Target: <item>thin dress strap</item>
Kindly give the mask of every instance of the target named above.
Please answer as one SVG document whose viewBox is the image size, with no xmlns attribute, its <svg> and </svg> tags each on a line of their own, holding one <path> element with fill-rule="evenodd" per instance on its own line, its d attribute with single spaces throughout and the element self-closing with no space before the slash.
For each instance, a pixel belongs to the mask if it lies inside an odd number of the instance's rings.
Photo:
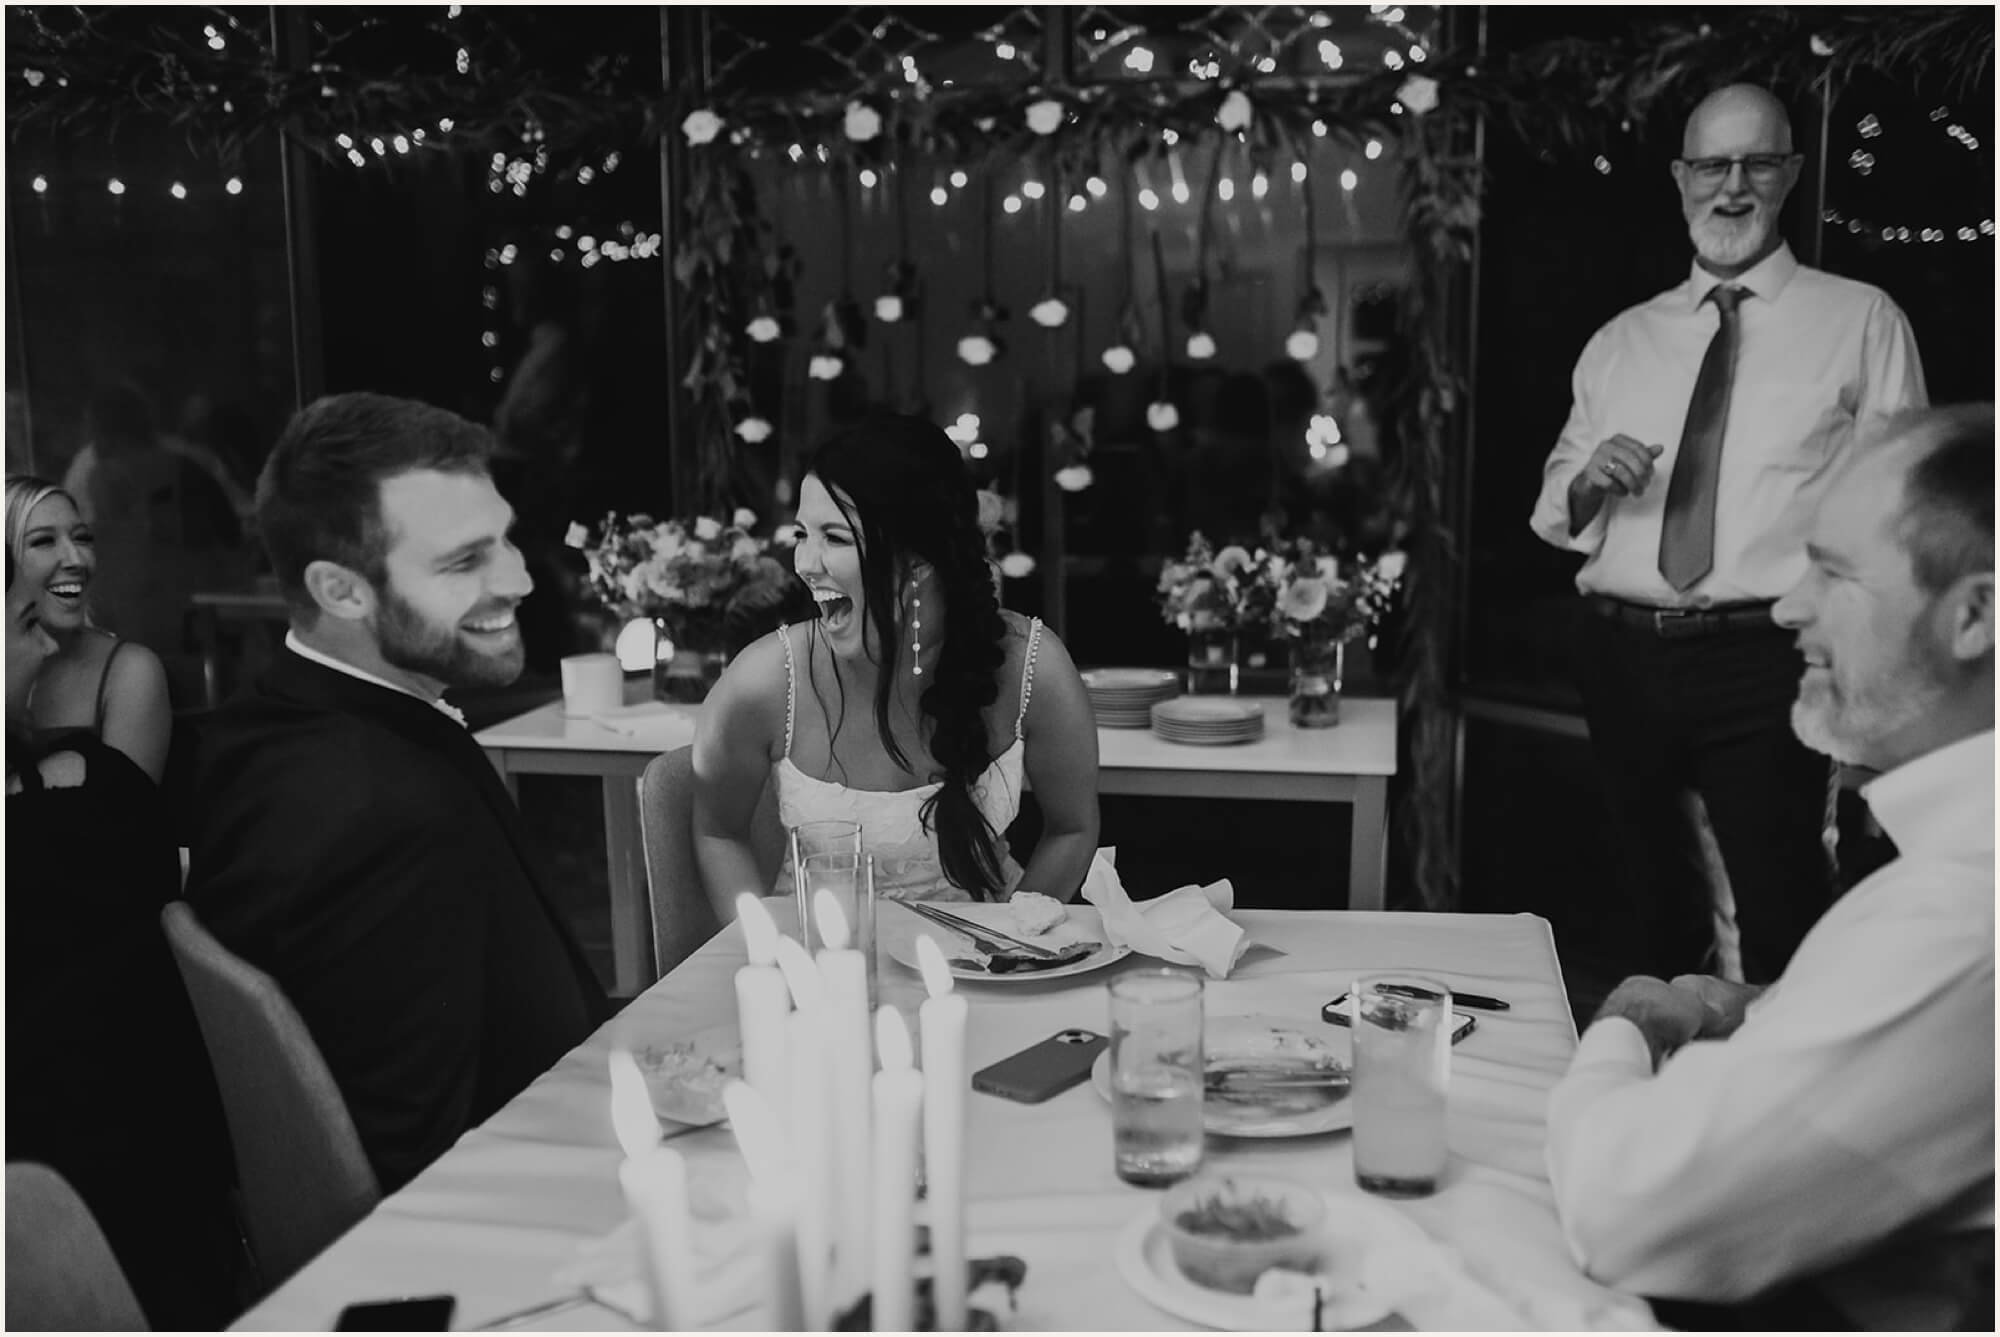
<svg viewBox="0 0 2000 1337">
<path fill-rule="evenodd" d="M 125 643 L 121 640 L 116 640 L 106 657 L 100 677 L 96 698 L 94 720 L 94 730 L 98 736 L 102 738 L 106 717 L 106 701 L 112 664 Z"/>
<path fill-rule="evenodd" d="M 780 627 L 781 642 L 784 650 L 787 673 L 787 709 L 785 725 L 785 743 L 783 755 L 788 758 L 792 744 L 796 703 L 796 680 L 793 651 L 789 625 Z"/>
<path fill-rule="evenodd" d="M 1016 725 L 1016 740 L 1024 737 L 1025 720 L 1031 696 L 1034 673 L 1042 626 L 1040 618 L 1033 618 L 1031 622 L 1030 634 L 1024 664 L 1020 702 Z"/>
</svg>

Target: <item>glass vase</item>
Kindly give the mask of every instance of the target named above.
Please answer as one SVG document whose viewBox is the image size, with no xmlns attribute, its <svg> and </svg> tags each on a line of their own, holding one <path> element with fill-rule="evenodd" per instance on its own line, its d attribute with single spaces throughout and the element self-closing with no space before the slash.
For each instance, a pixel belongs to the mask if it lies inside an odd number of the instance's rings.
<svg viewBox="0 0 2000 1337">
<path fill-rule="evenodd" d="M 1339 640 L 1302 640 L 1294 643 L 1290 685 L 1289 716 L 1292 726 L 1302 728 L 1329 728 L 1339 723 L 1345 643 Z"/>
<path fill-rule="evenodd" d="M 1189 631 L 1186 680 L 1187 694 L 1235 694 L 1238 688 L 1240 671 L 1236 655 L 1236 642 L 1232 631 L 1220 628 L 1198 628 Z"/>
<path fill-rule="evenodd" d="M 655 617 L 653 621 L 655 632 L 655 654 L 652 672 L 653 693 L 657 700 L 695 704 L 703 701 L 718 680 L 729 659 L 719 634 L 711 638 L 690 625 L 675 625 L 665 618 Z"/>
</svg>

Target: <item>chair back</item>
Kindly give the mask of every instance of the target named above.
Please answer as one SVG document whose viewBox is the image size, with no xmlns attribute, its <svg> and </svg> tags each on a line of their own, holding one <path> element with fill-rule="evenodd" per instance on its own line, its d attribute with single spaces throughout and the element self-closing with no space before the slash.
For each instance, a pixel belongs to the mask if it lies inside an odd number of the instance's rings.
<svg viewBox="0 0 2000 1337">
<path fill-rule="evenodd" d="M 58 1172 L 45 1165 L 20 1161 L 6 1165 L 5 1326 L 9 1331 L 142 1331 L 149 1326 L 122 1269 L 87 1204 Z"/>
<path fill-rule="evenodd" d="M 693 778 L 691 747 L 683 746 L 655 757 L 639 778 L 639 801 L 657 972 L 664 976 L 718 931 L 722 920 L 706 892 L 695 857 L 692 828 Z M 753 816 L 751 837 L 762 889 L 769 889 L 783 861 L 785 833 L 778 815 L 775 787 L 767 783 Z"/>
<path fill-rule="evenodd" d="M 342 1096 L 322 1056 L 299 1015 L 270 977 L 227 950 L 202 926 L 188 904 L 177 900 L 163 909 L 162 922 L 200 1026 L 216 1077 L 235 1155 L 244 1224 L 263 1285 L 274 1288 L 370 1211 L 380 1198 L 379 1187 Z"/>
</svg>

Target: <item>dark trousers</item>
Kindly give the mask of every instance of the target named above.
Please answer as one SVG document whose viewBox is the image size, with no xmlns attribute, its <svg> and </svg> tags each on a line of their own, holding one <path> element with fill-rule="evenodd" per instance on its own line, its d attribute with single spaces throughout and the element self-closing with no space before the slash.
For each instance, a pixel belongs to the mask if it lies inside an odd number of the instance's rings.
<svg viewBox="0 0 2000 1337">
<path fill-rule="evenodd" d="M 1746 980 L 1772 982 L 1835 894 L 1834 868 L 1823 835 L 1832 823 L 1833 764 L 1797 741 L 1788 721 L 1803 667 L 1791 631 L 1774 625 L 1730 628 L 1702 635 L 1674 636 L 1600 615 L 1580 608 L 1577 669 L 1615 856 L 1614 885 L 1624 908 L 1627 968 L 1664 978 L 1708 969 L 1713 933 L 1711 882 L 1690 811 L 1689 794 L 1702 799 L 1734 897 Z"/>
</svg>

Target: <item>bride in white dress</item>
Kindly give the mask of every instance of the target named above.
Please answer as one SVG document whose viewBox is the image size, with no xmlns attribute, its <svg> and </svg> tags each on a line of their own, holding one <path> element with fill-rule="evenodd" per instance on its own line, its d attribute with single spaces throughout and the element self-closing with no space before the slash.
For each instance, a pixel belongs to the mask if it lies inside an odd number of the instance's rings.
<svg viewBox="0 0 2000 1337">
<path fill-rule="evenodd" d="M 996 900 L 1029 890 L 1068 900 L 1076 894 L 1096 848 L 1098 829 L 1096 730 L 1083 685 L 1061 640 L 1038 621 L 999 609 L 978 523 L 975 487 L 956 447 L 938 426 L 915 416 L 875 414 L 840 432 L 819 450 L 801 484 L 795 569 L 813 593 L 819 617 L 764 636 L 733 660 L 704 705 L 694 747 L 694 837 L 705 888 L 725 923 L 741 890 L 790 891 L 791 869 L 760 868 L 753 850 L 752 818 L 767 783 L 774 784 L 783 825 L 838 818 L 860 822 L 864 847 L 875 856 L 877 895 L 899 899 Z M 1009 854 L 1005 833 L 1019 812 L 1024 775 L 1032 784 L 1043 819 L 1042 834 L 1024 870 Z"/>
</svg>

